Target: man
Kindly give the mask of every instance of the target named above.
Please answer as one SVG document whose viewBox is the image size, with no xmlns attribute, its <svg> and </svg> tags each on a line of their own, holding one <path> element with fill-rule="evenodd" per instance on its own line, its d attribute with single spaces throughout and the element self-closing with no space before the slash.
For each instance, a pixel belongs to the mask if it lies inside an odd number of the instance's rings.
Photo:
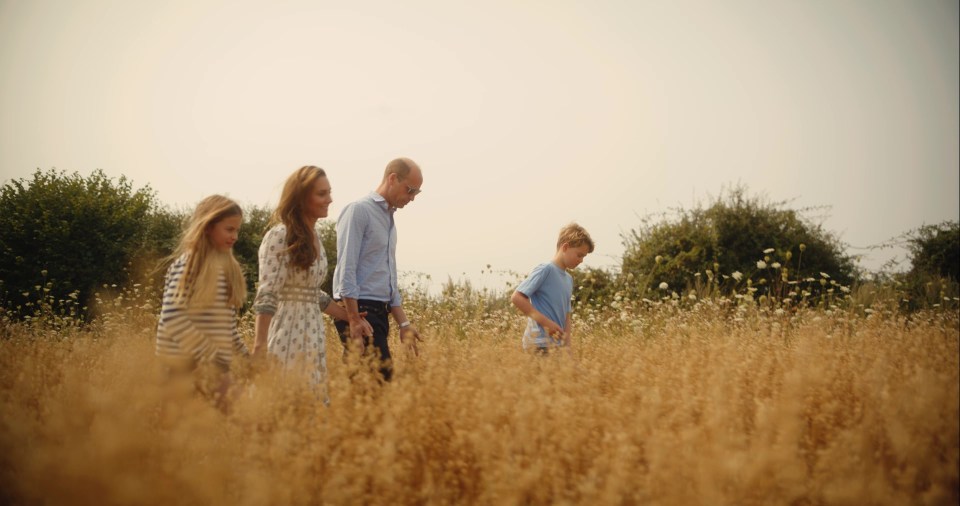
<svg viewBox="0 0 960 506">
<path fill-rule="evenodd" d="M 401 341 L 417 353 L 417 341 L 421 339 L 419 333 L 405 315 L 397 283 L 396 251 L 397 235 L 393 214 L 414 200 L 420 192 L 423 179 L 420 167 L 410 159 L 398 158 L 388 163 L 380 184 L 374 192 L 344 207 L 337 222 L 337 262 L 333 282 L 333 297 L 341 301 L 347 312 L 348 320 L 335 323 L 346 353 L 351 342 L 362 352 L 366 348 L 361 313 L 366 311 L 366 320 L 373 328 L 372 345 L 378 350 L 381 363 L 380 371 L 385 381 L 390 381 L 392 374 L 391 356 L 388 344 L 389 326 L 388 314 L 392 315 L 399 327 Z"/>
</svg>

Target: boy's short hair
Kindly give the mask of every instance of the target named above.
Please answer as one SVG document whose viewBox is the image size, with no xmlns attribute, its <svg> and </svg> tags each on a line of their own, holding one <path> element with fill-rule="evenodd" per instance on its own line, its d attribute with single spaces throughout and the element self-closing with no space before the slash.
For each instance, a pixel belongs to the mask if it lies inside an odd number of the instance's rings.
<svg viewBox="0 0 960 506">
<path fill-rule="evenodd" d="M 578 247 L 586 244 L 591 254 L 594 250 L 594 243 L 588 232 L 582 227 L 576 223 L 570 223 L 561 229 L 557 244 L 558 251 L 565 243 L 573 247 Z"/>
</svg>

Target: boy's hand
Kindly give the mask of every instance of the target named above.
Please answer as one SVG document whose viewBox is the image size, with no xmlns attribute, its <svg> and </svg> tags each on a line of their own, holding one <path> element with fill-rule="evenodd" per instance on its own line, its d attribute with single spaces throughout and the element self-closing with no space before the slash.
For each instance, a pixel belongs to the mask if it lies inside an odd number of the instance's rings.
<svg viewBox="0 0 960 506">
<path fill-rule="evenodd" d="M 547 319 L 546 323 L 541 324 L 549 336 L 556 340 L 559 340 L 563 338 L 564 332 L 563 328 L 556 323 L 551 320 Z"/>
</svg>

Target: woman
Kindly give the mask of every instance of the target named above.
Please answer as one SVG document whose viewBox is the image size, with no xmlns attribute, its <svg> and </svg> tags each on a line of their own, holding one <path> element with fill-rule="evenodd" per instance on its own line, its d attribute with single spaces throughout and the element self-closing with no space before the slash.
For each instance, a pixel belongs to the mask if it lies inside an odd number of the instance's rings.
<svg viewBox="0 0 960 506">
<path fill-rule="evenodd" d="M 266 350 L 289 368 L 299 364 L 308 370 L 311 385 L 321 387 L 325 385 L 326 369 L 325 329 L 321 314 L 323 312 L 337 319 L 347 319 L 344 308 L 331 303 L 331 297 L 319 288 L 327 275 L 327 259 L 319 237 L 317 222 L 328 215 L 328 208 L 332 202 L 331 187 L 324 171 L 316 166 L 304 166 L 289 176 L 284 186 L 279 204 L 270 221 L 271 226 L 265 235 L 259 249 L 259 285 L 254 304 L 255 318 L 255 339 L 252 352 L 256 356 L 263 355 Z"/>
</svg>

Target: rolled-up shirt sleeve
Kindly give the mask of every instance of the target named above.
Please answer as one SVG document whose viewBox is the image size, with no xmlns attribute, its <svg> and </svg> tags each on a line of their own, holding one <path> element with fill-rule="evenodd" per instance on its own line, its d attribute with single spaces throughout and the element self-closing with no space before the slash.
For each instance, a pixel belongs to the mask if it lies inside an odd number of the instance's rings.
<svg viewBox="0 0 960 506">
<path fill-rule="evenodd" d="M 337 222 L 337 264 L 333 284 L 334 299 L 349 298 L 356 299 L 360 298 L 360 289 L 357 274 L 366 219 L 365 213 L 356 204 L 350 204 L 344 208 Z"/>
</svg>

